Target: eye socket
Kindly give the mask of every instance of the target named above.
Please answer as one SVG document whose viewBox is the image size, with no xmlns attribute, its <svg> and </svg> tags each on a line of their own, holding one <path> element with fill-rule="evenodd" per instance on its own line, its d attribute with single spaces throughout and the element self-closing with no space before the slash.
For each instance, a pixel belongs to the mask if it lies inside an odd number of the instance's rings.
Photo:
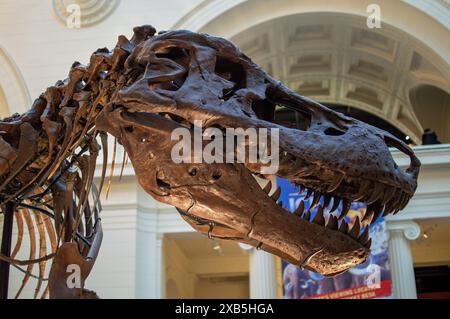
<svg viewBox="0 0 450 319">
<path fill-rule="evenodd" d="M 217 56 L 216 60 L 215 69 L 215 73 L 219 76 L 226 80 L 234 83 L 235 85 L 230 89 L 223 89 L 222 99 L 226 101 L 235 94 L 233 93 L 242 88 L 246 87 L 246 71 L 242 65 L 224 57 Z"/>
<path fill-rule="evenodd" d="M 246 87 L 246 73 L 242 65 L 224 57 L 217 56 L 216 60 L 215 69 L 215 73 L 221 77 L 229 81 L 234 82 L 237 86 L 242 87 Z"/>
<path fill-rule="evenodd" d="M 151 72 L 156 77 L 162 77 L 162 82 L 153 79 L 148 83 L 151 90 L 160 89 L 171 91 L 176 91 L 180 89 L 186 80 L 190 62 L 190 58 L 189 51 L 183 48 L 172 46 L 174 47 L 163 48 L 159 51 L 155 53 L 155 56 L 160 59 L 157 63 L 151 64 L 146 67 L 155 72 Z M 180 66 L 184 70 L 182 74 L 178 71 L 179 74 L 175 75 L 169 75 L 173 70 L 174 66 L 169 63 L 164 61 L 163 59 L 171 60 Z"/>
<path fill-rule="evenodd" d="M 183 48 L 174 46 L 172 47 L 166 48 L 163 50 L 155 53 L 156 57 L 161 58 L 171 59 L 184 67 L 188 67 L 189 58 L 189 54 L 187 50 Z"/>
</svg>

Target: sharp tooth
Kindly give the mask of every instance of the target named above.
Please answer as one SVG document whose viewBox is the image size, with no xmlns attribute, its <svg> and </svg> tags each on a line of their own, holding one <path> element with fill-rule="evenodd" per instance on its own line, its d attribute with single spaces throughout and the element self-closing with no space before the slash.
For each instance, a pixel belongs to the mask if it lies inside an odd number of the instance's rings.
<svg viewBox="0 0 450 319">
<path fill-rule="evenodd" d="M 329 205 L 332 197 L 331 196 L 330 194 L 325 194 L 324 197 L 324 208 L 328 208 Z"/>
<path fill-rule="evenodd" d="M 348 226 L 346 222 L 344 221 L 342 221 L 339 228 L 339 231 L 345 234 L 347 234 L 348 228 Z"/>
<path fill-rule="evenodd" d="M 303 213 L 304 209 L 304 205 L 305 205 L 303 201 L 301 200 L 299 205 L 295 211 L 294 214 L 299 215 L 297 216 L 301 216 Z"/>
<path fill-rule="evenodd" d="M 373 211 L 369 211 L 367 208 L 364 216 L 362 220 L 362 222 L 369 219 L 373 216 Z"/>
<path fill-rule="evenodd" d="M 396 188 L 394 187 L 387 187 L 385 190 L 382 202 L 383 205 L 386 205 L 394 196 L 396 192 Z"/>
<path fill-rule="evenodd" d="M 401 203 L 400 210 L 403 210 L 407 205 L 410 199 L 409 195 L 407 193 L 403 193 L 402 201 Z"/>
<path fill-rule="evenodd" d="M 278 201 L 279 198 L 281 193 L 281 189 L 279 186 L 271 197 L 274 201 Z"/>
<path fill-rule="evenodd" d="M 367 205 L 366 213 L 363 219 L 362 219 L 363 221 L 370 218 L 368 217 L 372 216 L 372 218 L 371 223 L 375 221 L 376 218 L 377 220 L 380 215 L 380 211 L 384 208 L 381 206 L 381 208 L 379 202 L 377 202 L 369 205 Z"/>
<path fill-rule="evenodd" d="M 358 240 L 360 243 L 365 244 L 367 241 L 369 237 L 369 228 L 370 227 L 366 226 L 363 232 L 359 237 Z"/>
<path fill-rule="evenodd" d="M 340 173 L 336 173 L 336 175 L 334 179 L 330 185 L 327 190 L 328 193 L 333 192 L 339 187 L 344 177 L 344 174 Z"/>
<path fill-rule="evenodd" d="M 359 218 L 357 215 L 353 228 L 348 232 L 349 236 L 355 239 L 357 239 L 359 235 L 360 229 L 360 223 Z"/>
<path fill-rule="evenodd" d="M 366 211 L 366 215 L 371 214 L 373 214 L 376 206 L 375 204 L 369 204 L 371 205 L 367 205 Z"/>
<path fill-rule="evenodd" d="M 383 185 L 379 183 L 375 183 L 374 189 L 371 195 L 367 201 L 368 204 L 374 203 L 376 201 L 380 198 L 382 194 L 384 189 Z"/>
<path fill-rule="evenodd" d="M 310 221 L 311 213 L 310 215 L 310 210 L 307 210 L 305 214 L 304 214 L 302 218 L 305 220 Z"/>
<path fill-rule="evenodd" d="M 270 179 L 264 188 L 263 191 L 267 194 L 269 194 L 272 188 L 272 181 L 271 183 Z"/>
<path fill-rule="evenodd" d="M 365 247 L 370 249 L 372 240 L 370 237 L 369 240 L 364 244 L 363 244 Z"/>
<path fill-rule="evenodd" d="M 396 209 L 393 214 L 394 215 L 398 214 L 401 210 L 402 212 L 402 209 L 398 208 L 400 209 Z"/>
<path fill-rule="evenodd" d="M 355 195 L 354 200 L 354 201 L 358 201 L 362 199 L 366 196 L 367 192 L 371 187 L 372 185 L 371 181 L 367 180 L 368 181 L 363 181 L 360 187 L 359 192 Z"/>
<path fill-rule="evenodd" d="M 323 214 L 324 211 L 322 206 L 319 206 L 316 214 L 313 220 L 313 223 L 320 225 L 325 225 L 325 220 Z"/>
<path fill-rule="evenodd" d="M 314 208 L 318 203 L 320 199 L 321 194 L 319 192 L 315 192 L 314 195 L 313 200 L 311 204 L 311 208 Z"/>
<path fill-rule="evenodd" d="M 393 203 L 391 200 L 385 207 L 384 212 L 382 216 L 384 217 L 390 214 L 394 211 L 393 204 Z"/>
<path fill-rule="evenodd" d="M 338 229 L 338 221 L 336 217 L 332 215 L 329 215 L 328 223 L 327 223 L 326 227 L 331 229 L 336 230 Z"/>
<path fill-rule="evenodd" d="M 330 211 L 331 212 L 337 211 L 335 210 L 339 207 L 340 201 L 341 200 L 337 197 L 334 197 L 333 200 L 333 205 Z"/>
<path fill-rule="evenodd" d="M 395 215 L 399 212 L 404 209 L 407 203 L 408 205 L 409 197 L 405 192 L 400 191 L 400 195 L 399 193 L 397 199 L 395 202 L 394 206 L 395 210 L 394 215 Z"/>
<path fill-rule="evenodd" d="M 373 207 L 374 215 L 372 219 L 371 224 L 375 223 L 376 221 L 379 217 L 380 216 L 383 209 L 383 208 L 384 207 L 379 205 L 381 204 L 378 203 L 374 204 L 374 209 Z"/>
<path fill-rule="evenodd" d="M 393 202 L 393 207 L 395 210 L 396 211 L 400 210 L 401 201 L 402 195 L 403 197 L 403 192 L 400 190 L 399 189 L 395 195 L 394 199 L 392 200 Z"/>
<path fill-rule="evenodd" d="M 308 198 L 312 195 L 313 191 L 312 189 L 307 189 L 307 192 L 304 198 L 305 200 L 310 199 Z"/>
<path fill-rule="evenodd" d="M 350 201 L 347 199 L 343 199 L 343 202 L 342 209 L 341 213 L 339 217 L 339 220 L 341 220 L 346 216 L 350 209 L 351 205 L 351 201 Z"/>
</svg>

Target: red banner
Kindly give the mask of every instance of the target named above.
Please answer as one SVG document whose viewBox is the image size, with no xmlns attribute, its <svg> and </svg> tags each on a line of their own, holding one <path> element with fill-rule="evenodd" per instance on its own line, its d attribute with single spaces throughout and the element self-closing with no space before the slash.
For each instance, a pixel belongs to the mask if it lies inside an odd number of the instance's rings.
<svg viewBox="0 0 450 319">
<path fill-rule="evenodd" d="M 334 292 L 305 298 L 306 299 L 369 299 L 386 297 L 391 295 L 391 280 L 386 280 L 381 282 L 377 286 L 373 287 L 365 285 L 360 286 Z"/>
</svg>

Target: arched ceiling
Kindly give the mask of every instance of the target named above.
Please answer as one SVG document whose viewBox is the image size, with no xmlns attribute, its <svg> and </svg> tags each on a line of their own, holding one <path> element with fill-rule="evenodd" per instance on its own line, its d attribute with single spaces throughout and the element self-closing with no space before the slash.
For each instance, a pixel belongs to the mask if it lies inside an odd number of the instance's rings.
<svg viewBox="0 0 450 319">
<path fill-rule="evenodd" d="M 234 43 L 272 75 L 300 93 L 324 103 L 335 103 L 359 108 L 376 115 L 396 126 L 416 143 L 420 145 L 423 126 L 410 102 L 409 93 L 414 87 L 425 84 L 437 87 L 446 92 L 450 92 L 450 67 L 443 69 L 436 66 L 437 60 L 442 67 L 442 62 L 439 57 L 410 35 L 384 23 L 381 29 L 367 29 L 365 17 L 336 13 L 308 13 L 288 16 L 267 21 L 244 31 L 231 38 Z"/>
</svg>

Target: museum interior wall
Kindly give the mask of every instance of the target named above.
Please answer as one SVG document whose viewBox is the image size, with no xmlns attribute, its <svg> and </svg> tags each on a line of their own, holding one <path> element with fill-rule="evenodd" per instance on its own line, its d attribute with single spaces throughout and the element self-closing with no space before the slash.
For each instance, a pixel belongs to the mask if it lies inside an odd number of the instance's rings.
<svg viewBox="0 0 450 319">
<path fill-rule="evenodd" d="M 226 1 L 176 0 L 154 1 L 139 0 L 113 1 L 106 7 L 99 7 L 98 13 L 86 12 L 85 28 L 67 29 L 61 17 L 60 1 L 45 1 L 9 0 L 0 2 L 0 117 L 25 111 L 36 97 L 58 79 L 64 79 L 73 61 L 87 62 L 92 52 L 100 47 L 113 47 L 119 34 L 131 35 L 133 26 L 150 23 L 161 31 L 176 26 L 227 37 L 272 75 L 300 93 L 328 105 L 338 105 L 370 113 L 403 133 L 411 144 L 421 145 L 423 131 L 428 128 L 436 132 L 442 145 L 417 146 L 416 151 L 423 164 L 417 194 L 405 211 L 391 220 L 396 222 L 413 221 L 420 226 L 420 234 L 410 243 L 414 266 L 450 266 L 450 143 L 450 46 L 448 36 L 449 21 L 445 23 L 438 7 L 429 9 L 420 1 L 413 5 L 406 1 L 381 1 L 387 21 L 379 31 L 365 28 L 365 5 L 345 0 L 320 8 L 316 1 L 267 1 L 264 6 L 257 1 Z M 110 193 L 104 198 L 102 215 L 104 238 L 101 253 L 86 285 L 105 298 L 163 297 L 176 298 L 251 297 L 250 270 L 256 261 L 254 253 L 241 248 L 235 243 L 221 242 L 215 243 L 196 233 L 182 220 L 173 208 L 150 200 L 138 186 L 130 162 L 126 163 L 122 174 L 121 169 L 123 150 L 119 147 Z M 11 269 L 11 290 L 16 292 L 22 283 L 22 273 Z M 33 285 L 27 285 L 23 297 L 33 297 Z M 400 154 L 393 152 L 394 156 L 402 166 L 407 164 Z M 97 181 L 101 173 L 98 166 Z"/>
</svg>

